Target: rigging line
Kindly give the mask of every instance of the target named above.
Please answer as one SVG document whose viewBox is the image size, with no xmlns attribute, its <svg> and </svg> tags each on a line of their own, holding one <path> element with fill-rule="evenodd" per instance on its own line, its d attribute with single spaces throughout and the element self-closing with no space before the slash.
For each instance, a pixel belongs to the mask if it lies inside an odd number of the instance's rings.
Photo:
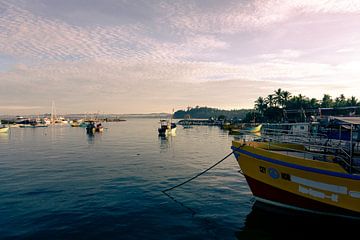
<svg viewBox="0 0 360 240">
<path fill-rule="evenodd" d="M 163 194 L 165 194 L 167 196 L 176 203 L 183 207 L 184 208 L 188 210 L 192 213 L 192 215 L 193 217 L 196 213 L 196 211 L 189 207 L 184 205 L 183 203 L 177 200 L 172 196 L 170 194 L 163 191 L 162 190 Z"/>
<path fill-rule="evenodd" d="M 233 152 L 233 151 L 231 152 L 222 159 L 214 164 L 210 167 L 203 171 L 191 178 L 177 185 L 167 189 L 161 191 L 164 193 L 165 193 L 181 186 L 191 181 L 204 174 L 219 164 L 225 160 L 234 153 Z"/>
</svg>

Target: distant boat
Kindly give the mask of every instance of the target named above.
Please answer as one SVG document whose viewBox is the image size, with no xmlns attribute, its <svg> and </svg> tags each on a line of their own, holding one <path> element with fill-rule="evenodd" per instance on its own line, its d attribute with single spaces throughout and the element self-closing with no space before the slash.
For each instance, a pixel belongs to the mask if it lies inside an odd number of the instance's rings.
<svg viewBox="0 0 360 240">
<path fill-rule="evenodd" d="M 262 126 L 262 124 L 258 124 L 260 125 L 254 126 L 246 127 L 242 129 L 240 128 L 241 129 L 235 128 L 233 129 L 231 128 L 229 133 L 232 135 L 238 135 L 252 133 L 260 133 Z"/>
<path fill-rule="evenodd" d="M 160 136 L 162 136 L 174 134 L 176 133 L 176 127 L 177 127 L 175 123 L 173 123 L 169 120 L 160 120 L 160 127 L 158 128 L 158 132 Z"/>
<path fill-rule="evenodd" d="M 92 134 L 96 132 L 103 132 L 104 129 L 101 123 L 95 124 L 95 122 L 91 121 L 86 127 L 86 131 L 88 134 Z"/>
<path fill-rule="evenodd" d="M 262 125 L 263 124 L 260 124 L 257 126 L 245 128 L 245 131 L 247 131 L 251 133 L 257 133 L 261 131 Z"/>
<path fill-rule="evenodd" d="M 24 125 L 19 125 L 20 128 L 38 128 L 42 127 L 40 128 L 48 127 L 48 125 L 44 124 L 22 124 Z"/>
<path fill-rule="evenodd" d="M 174 108 L 173 110 L 170 119 L 161 119 L 160 122 L 160 127 L 158 128 L 158 132 L 159 136 L 175 135 L 176 134 L 176 130 L 177 126 L 172 120 L 173 120 Z"/>
<path fill-rule="evenodd" d="M 185 114 L 185 118 L 184 121 L 185 119 L 183 126 L 184 129 L 192 128 L 192 126 L 190 122 L 191 117 L 188 113 L 186 116 Z"/>
<path fill-rule="evenodd" d="M 80 127 L 82 123 L 81 121 L 77 120 L 74 120 L 70 121 L 70 126 L 73 127 Z M 87 125 L 83 126 L 86 127 L 86 126 Z"/>
</svg>

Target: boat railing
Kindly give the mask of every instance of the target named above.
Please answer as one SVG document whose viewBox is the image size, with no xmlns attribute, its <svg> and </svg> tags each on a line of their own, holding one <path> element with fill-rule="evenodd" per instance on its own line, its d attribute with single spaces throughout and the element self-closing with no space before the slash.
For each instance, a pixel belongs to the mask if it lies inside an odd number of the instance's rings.
<svg viewBox="0 0 360 240">
<path fill-rule="evenodd" d="M 285 143 L 282 141 L 276 141 L 268 139 L 269 147 L 270 149 L 272 145 L 277 147 L 275 149 L 281 149 L 288 152 L 296 152 L 303 153 L 303 157 L 306 158 L 315 160 L 326 161 L 333 156 L 333 162 L 338 162 L 341 166 L 350 173 L 355 172 L 352 170 L 359 170 L 359 167 L 353 166 L 351 161 L 351 157 L 342 147 L 326 146 L 313 144 L 297 142 L 285 142 L 288 143 L 301 144 L 304 146 L 305 150 L 296 149 L 279 145 L 279 143 Z"/>
<path fill-rule="evenodd" d="M 326 139 L 328 138 L 327 135 L 321 133 L 313 132 L 303 132 L 291 130 L 285 129 L 279 129 L 267 128 L 263 128 L 261 132 L 262 134 L 271 135 L 279 135 L 283 136 L 284 134 L 288 135 L 306 137 L 315 137 L 319 139 Z"/>
<path fill-rule="evenodd" d="M 320 141 L 315 135 L 310 136 L 306 136 L 297 134 L 293 134 L 273 135 L 261 134 L 261 136 L 250 135 L 243 135 L 241 138 L 246 141 L 263 141 L 268 142 L 270 150 L 272 144 L 277 149 L 281 149 L 288 152 L 300 152 L 304 154 L 304 158 L 310 158 L 314 160 L 325 160 L 332 156 L 334 161 L 338 162 L 342 167 L 350 173 L 359 171 L 359 167 L 353 165 L 353 160 L 351 155 L 350 150 L 346 145 L 344 147 L 344 141 L 335 140 L 331 139 L 326 139 L 322 138 Z M 305 150 L 296 149 L 279 145 L 279 143 L 299 144 L 304 146 Z"/>
</svg>

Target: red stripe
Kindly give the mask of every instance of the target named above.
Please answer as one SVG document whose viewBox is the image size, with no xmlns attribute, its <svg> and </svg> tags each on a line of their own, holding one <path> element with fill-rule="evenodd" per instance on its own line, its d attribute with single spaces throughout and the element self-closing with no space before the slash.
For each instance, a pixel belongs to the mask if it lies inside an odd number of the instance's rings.
<svg viewBox="0 0 360 240">
<path fill-rule="evenodd" d="M 327 214 L 337 214 L 353 216 L 360 217 L 359 213 L 338 207 L 332 206 L 315 200 L 300 196 L 278 188 L 272 186 L 254 179 L 248 176 L 245 176 L 247 181 L 254 196 L 264 199 L 283 204 L 288 205 L 295 207 L 319 212 L 323 212 Z"/>
</svg>

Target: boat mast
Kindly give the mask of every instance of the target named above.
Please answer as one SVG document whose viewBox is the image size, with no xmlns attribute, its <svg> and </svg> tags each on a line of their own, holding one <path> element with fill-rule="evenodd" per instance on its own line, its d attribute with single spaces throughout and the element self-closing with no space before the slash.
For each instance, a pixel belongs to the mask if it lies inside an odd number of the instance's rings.
<svg viewBox="0 0 360 240">
<path fill-rule="evenodd" d="M 52 101 L 52 105 L 51 118 L 51 124 L 54 124 L 55 122 L 56 116 L 55 103 L 56 102 Z"/>
</svg>

